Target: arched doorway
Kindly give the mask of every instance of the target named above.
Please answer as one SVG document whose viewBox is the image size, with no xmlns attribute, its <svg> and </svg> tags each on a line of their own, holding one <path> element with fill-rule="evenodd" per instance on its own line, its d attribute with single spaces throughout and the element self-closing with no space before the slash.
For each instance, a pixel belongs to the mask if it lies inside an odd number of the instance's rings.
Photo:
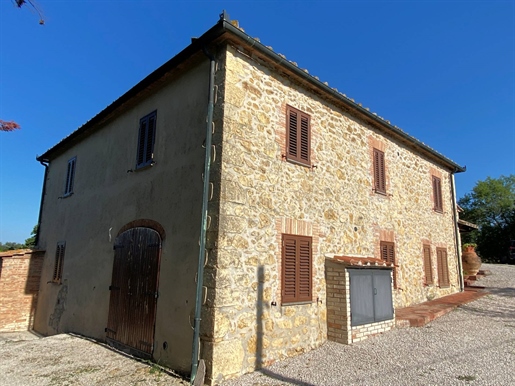
<svg viewBox="0 0 515 386">
<path fill-rule="evenodd" d="M 161 236 L 156 230 L 145 227 L 134 227 L 119 234 L 115 241 L 114 248 L 115 252 L 112 275 L 108 323 L 106 330 L 106 341 L 115 347 L 138 356 L 151 357 L 153 352 L 154 344 L 154 332 L 158 291 L 158 283 L 161 249 Z"/>
</svg>

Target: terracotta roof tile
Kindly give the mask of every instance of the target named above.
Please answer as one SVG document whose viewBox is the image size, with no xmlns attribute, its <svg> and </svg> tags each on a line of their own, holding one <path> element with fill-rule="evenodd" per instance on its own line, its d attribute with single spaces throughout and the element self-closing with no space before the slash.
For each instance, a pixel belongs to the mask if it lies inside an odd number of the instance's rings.
<svg viewBox="0 0 515 386">
<path fill-rule="evenodd" d="M 340 262 L 346 265 L 353 266 L 375 268 L 385 268 L 394 267 L 394 263 L 389 263 L 381 259 L 370 257 L 345 256 L 335 256 L 328 260 L 333 260 L 337 262 Z"/>
</svg>

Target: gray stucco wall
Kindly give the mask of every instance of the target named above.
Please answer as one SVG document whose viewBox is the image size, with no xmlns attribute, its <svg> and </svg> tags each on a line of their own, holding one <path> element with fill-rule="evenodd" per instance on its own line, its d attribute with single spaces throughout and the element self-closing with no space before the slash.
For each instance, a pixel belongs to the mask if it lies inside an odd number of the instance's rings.
<svg viewBox="0 0 515 386">
<path fill-rule="evenodd" d="M 204 155 L 205 124 L 209 73 L 208 59 L 156 91 L 50 162 L 42 215 L 40 247 L 46 250 L 35 330 L 46 335 L 62 332 L 75 332 L 104 341 L 109 307 L 110 286 L 113 263 L 113 243 L 120 229 L 129 222 L 140 219 L 151 219 L 163 227 L 166 235 L 162 247 L 155 333 L 154 359 L 175 369 L 189 371 L 191 360 L 192 331 L 190 321 L 195 299 L 195 277 L 197 265 Z M 127 170 L 135 169 L 139 119 L 157 109 L 157 121 L 154 154 L 155 165 L 144 170 L 132 172 Z M 62 285 L 48 283 L 52 278 L 56 245 L 60 241 L 66 242 Z M 77 156 L 73 195 L 63 198 L 68 159 Z M 162 348 L 167 341 L 167 349 Z"/>
</svg>

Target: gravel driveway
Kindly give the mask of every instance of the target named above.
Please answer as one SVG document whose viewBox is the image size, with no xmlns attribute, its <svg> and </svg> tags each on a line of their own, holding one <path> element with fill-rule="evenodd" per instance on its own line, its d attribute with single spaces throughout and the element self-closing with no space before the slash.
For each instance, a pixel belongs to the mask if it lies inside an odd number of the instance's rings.
<svg viewBox="0 0 515 386">
<path fill-rule="evenodd" d="M 189 382 L 183 380 L 150 363 L 138 360 L 115 351 L 106 345 L 95 342 L 91 340 L 67 334 L 62 334 L 44 338 L 40 338 L 28 332 L 19 333 L 0 334 L 0 385 L 11 386 L 22 386 L 35 385 L 40 386 L 53 385 L 57 386 L 68 385 L 100 385 L 104 386 L 119 385 L 189 385 Z"/>
<path fill-rule="evenodd" d="M 233 381 L 225 382 L 225 386 L 317 385 L 450 385 L 515 385 L 515 266 L 483 264 L 482 269 L 490 270 L 493 274 L 482 279 L 478 284 L 489 288 L 491 294 L 471 303 L 467 304 L 421 328 L 397 329 L 350 346 L 328 342 L 316 350 L 275 364 L 260 372 L 251 373 Z"/>
<path fill-rule="evenodd" d="M 397 329 L 350 346 L 328 342 L 319 349 L 275 364 L 261 371 L 248 374 L 236 380 L 226 382 L 223 386 L 325 385 L 515 385 L 515 266 L 484 264 L 482 268 L 490 270 L 493 274 L 482 279 L 479 284 L 490 288 L 491 294 L 472 303 L 467 304 L 422 328 Z M 41 339 L 29 333 L 17 334 L 0 334 L 0 385 L 185 385 L 189 383 L 148 363 L 139 361 L 113 351 L 106 346 L 80 337 L 64 334 Z"/>
</svg>

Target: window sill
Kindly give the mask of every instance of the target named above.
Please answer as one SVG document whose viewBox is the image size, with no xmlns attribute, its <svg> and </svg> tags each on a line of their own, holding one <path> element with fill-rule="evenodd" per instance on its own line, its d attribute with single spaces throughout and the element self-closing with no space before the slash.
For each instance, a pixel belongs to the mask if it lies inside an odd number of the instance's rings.
<svg viewBox="0 0 515 386">
<path fill-rule="evenodd" d="M 433 208 L 433 210 L 434 212 L 439 214 L 443 214 L 443 210 Z"/>
<path fill-rule="evenodd" d="M 307 163 L 293 159 L 286 157 L 286 161 L 290 163 L 294 164 L 308 168 L 312 169 L 312 165 L 309 163 Z"/>
<path fill-rule="evenodd" d="M 151 161 L 150 163 L 139 165 L 135 167 L 134 171 L 137 172 L 141 171 L 146 170 L 154 166 L 156 163 L 155 161 Z"/>
<path fill-rule="evenodd" d="M 281 307 L 284 306 L 288 306 L 305 305 L 312 304 L 315 302 L 311 300 L 312 301 L 305 301 L 289 302 L 285 303 L 283 302 L 281 303 Z"/>
</svg>

